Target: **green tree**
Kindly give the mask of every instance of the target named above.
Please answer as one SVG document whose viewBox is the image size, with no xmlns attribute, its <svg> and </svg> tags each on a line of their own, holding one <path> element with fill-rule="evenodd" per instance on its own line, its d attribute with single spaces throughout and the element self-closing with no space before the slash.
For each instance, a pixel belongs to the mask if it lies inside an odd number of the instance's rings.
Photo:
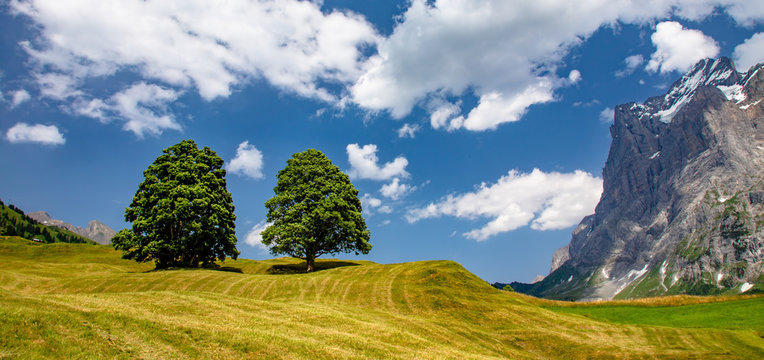
<svg viewBox="0 0 764 360">
<path fill-rule="evenodd" d="M 305 260 L 307 264 L 307 272 L 314 271 L 314 260 L 321 255 L 343 252 L 368 253 L 373 246 L 369 243 L 370 234 L 362 215 L 362 208 L 357 191 L 347 176 L 322 153 L 314 148 L 295 154 L 287 162 L 287 166 L 278 173 L 277 185 L 274 189 L 275 196 L 264 203 L 268 211 L 266 220 L 272 224 L 261 233 L 263 244 L 270 247 L 271 254 L 285 254 Z"/>
<path fill-rule="evenodd" d="M 141 262 L 154 261 L 157 268 L 178 267 L 196 267 L 200 264 L 207 265 L 230 256 L 236 260 L 239 252 L 236 248 L 234 204 L 231 195 L 226 189 L 225 172 L 222 168 L 224 161 L 207 146 L 200 150 L 193 140 L 185 140 L 166 149 L 144 173 L 145 179 L 140 185 L 130 205 L 125 211 L 125 220 L 132 223 L 132 229 L 122 229 L 112 240 L 114 248 L 124 252 L 123 257 Z"/>
</svg>

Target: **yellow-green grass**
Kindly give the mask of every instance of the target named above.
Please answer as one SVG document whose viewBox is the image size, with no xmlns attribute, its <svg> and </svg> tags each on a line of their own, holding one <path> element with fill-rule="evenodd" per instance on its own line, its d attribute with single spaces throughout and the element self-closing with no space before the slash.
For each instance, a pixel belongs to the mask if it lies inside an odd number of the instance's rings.
<svg viewBox="0 0 764 360">
<path fill-rule="evenodd" d="M 317 265 L 323 270 L 308 274 L 296 273 L 302 261 L 285 258 L 263 261 L 241 260 L 224 262 L 219 269 L 153 271 L 152 266 L 120 259 L 120 254 L 106 246 L 70 244 L 38 244 L 23 239 L 0 237 L 0 358 L 296 358 L 322 359 L 345 358 L 414 359 L 550 358 L 764 358 L 764 340 L 757 324 L 741 324 L 733 329 L 626 323 L 571 314 L 553 303 L 495 289 L 452 261 L 431 261 L 383 265 L 362 261 L 320 260 Z"/>
</svg>

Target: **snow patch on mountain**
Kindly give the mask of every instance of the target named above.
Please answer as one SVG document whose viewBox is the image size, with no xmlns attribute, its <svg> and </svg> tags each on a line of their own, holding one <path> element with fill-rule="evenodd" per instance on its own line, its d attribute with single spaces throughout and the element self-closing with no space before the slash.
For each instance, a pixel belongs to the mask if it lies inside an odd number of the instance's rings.
<svg viewBox="0 0 764 360">
<path fill-rule="evenodd" d="M 747 110 L 749 107 L 758 105 L 761 101 L 761 99 L 758 100 L 752 103 L 745 105 L 738 107 L 743 110 Z"/>
<path fill-rule="evenodd" d="M 729 86 L 720 85 L 716 87 L 721 90 L 727 99 L 727 100 L 734 101 L 737 103 L 743 102 L 746 98 L 745 94 L 743 92 L 743 86 L 738 84 L 733 85 Z"/>
<path fill-rule="evenodd" d="M 717 86 L 725 95 L 729 100 L 734 99 L 739 103 L 746 99 L 742 91 L 743 86 L 734 83 L 738 74 L 733 68 L 728 59 L 707 59 L 695 65 L 692 70 L 683 76 L 680 80 L 673 84 L 668 93 L 657 103 L 653 100 L 653 116 L 656 116 L 661 122 L 669 124 L 679 111 L 687 105 L 692 99 L 697 89 L 702 86 Z"/>
<path fill-rule="evenodd" d="M 621 284 L 615 292 L 614 294 L 617 295 L 624 289 L 640 278 L 648 272 L 649 263 L 644 266 L 641 270 L 631 270 L 624 276 L 618 280 Z"/>
</svg>

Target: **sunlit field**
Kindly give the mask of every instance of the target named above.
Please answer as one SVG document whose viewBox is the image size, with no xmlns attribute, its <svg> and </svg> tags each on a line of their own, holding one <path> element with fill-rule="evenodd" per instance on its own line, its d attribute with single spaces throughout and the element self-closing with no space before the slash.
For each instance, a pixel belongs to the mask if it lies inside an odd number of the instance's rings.
<svg viewBox="0 0 764 360">
<path fill-rule="evenodd" d="M 580 305 L 539 299 L 495 289 L 453 261 L 430 261 L 384 265 L 361 261 L 319 260 L 315 273 L 303 274 L 304 263 L 295 259 L 225 261 L 217 269 L 177 269 L 154 271 L 152 265 L 124 260 L 108 246 L 80 244 L 41 244 L 15 237 L 0 237 L 0 358 L 303 358 L 318 359 L 351 358 L 405 359 L 550 358 L 764 358 L 764 296 L 716 298 L 676 297 L 626 302 L 622 301 Z"/>
</svg>

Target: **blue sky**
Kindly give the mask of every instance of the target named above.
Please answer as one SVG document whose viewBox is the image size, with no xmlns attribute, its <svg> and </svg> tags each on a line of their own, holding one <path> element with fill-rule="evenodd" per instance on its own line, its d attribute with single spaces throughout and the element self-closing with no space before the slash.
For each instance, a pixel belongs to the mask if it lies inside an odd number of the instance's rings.
<svg viewBox="0 0 764 360">
<path fill-rule="evenodd" d="M 487 281 L 527 281 L 548 272 L 553 251 L 569 242 L 572 230 L 582 217 L 592 213 L 601 193 L 601 172 L 611 142 L 609 131 L 614 106 L 661 94 L 695 62 L 706 57 L 731 56 L 741 72 L 764 59 L 764 5 L 751 1 L 718 0 L 584 1 L 325 1 L 321 2 L 232 0 L 212 7 L 209 1 L 12 0 L 0 3 L 0 194 L 0 198 L 27 211 L 47 210 L 53 217 L 81 226 L 96 218 L 116 229 L 127 227 L 122 214 L 143 178 L 141 173 L 164 149 L 188 137 L 214 150 L 226 161 L 228 186 L 236 204 L 238 247 L 244 258 L 261 259 L 271 257 L 256 241 L 265 219 L 264 202 L 272 196 L 277 173 L 293 153 L 316 147 L 351 177 L 361 195 L 374 249 L 363 258 L 383 263 L 436 259 L 454 259 Z"/>
</svg>

